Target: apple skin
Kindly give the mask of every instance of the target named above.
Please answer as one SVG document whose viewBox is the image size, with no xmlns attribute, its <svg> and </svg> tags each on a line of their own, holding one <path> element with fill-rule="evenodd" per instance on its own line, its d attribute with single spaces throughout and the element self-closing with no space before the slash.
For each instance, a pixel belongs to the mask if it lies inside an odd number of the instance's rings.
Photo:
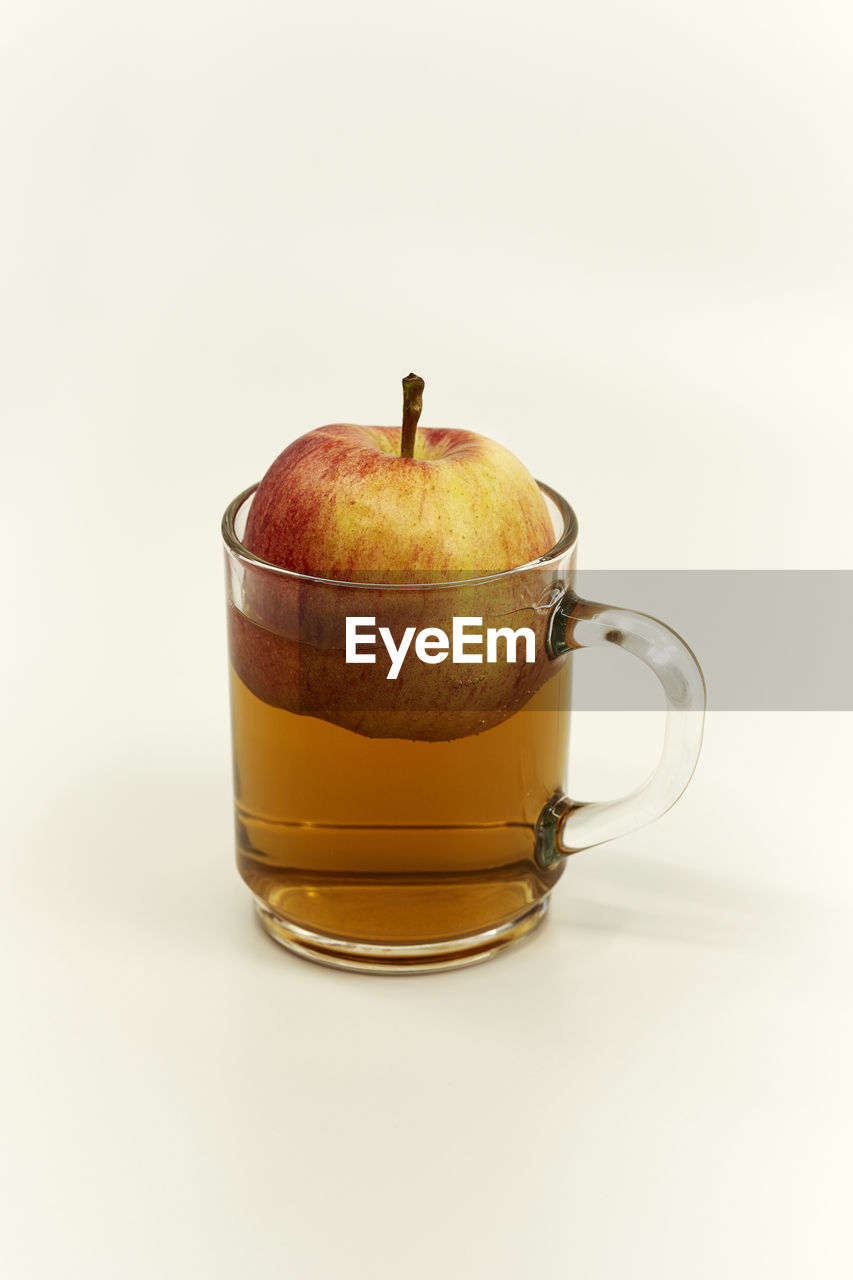
<svg viewBox="0 0 853 1280">
<path fill-rule="evenodd" d="M 406 582 L 448 581 L 492 574 L 531 562 L 546 553 L 555 539 L 547 507 L 533 477 L 511 452 L 486 437 L 462 430 L 419 430 L 413 459 L 399 457 L 401 428 L 333 424 L 313 430 L 293 442 L 271 465 L 255 494 L 243 541 L 248 550 L 266 561 L 302 573 L 337 581 Z"/>
<path fill-rule="evenodd" d="M 444 741 L 482 732 L 519 711 L 566 660 L 545 655 L 545 638 L 556 581 L 567 584 L 570 562 L 487 581 L 470 581 L 536 562 L 557 540 L 548 509 L 535 481 L 514 455 L 491 440 L 467 431 L 419 431 L 414 459 L 399 458 L 400 429 L 338 424 L 317 429 L 296 440 L 273 463 L 254 495 L 242 541 L 247 550 L 266 563 L 244 562 L 228 616 L 232 666 L 250 690 L 269 705 L 320 718 L 366 736 Z M 396 680 L 387 679 L 388 659 L 379 642 L 374 665 L 345 663 L 345 618 L 358 615 L 376 617 L 375 629 L 387 625 L 398 642 L 405 627 L 437 627 L 451 634 L 453 617 L 482 617 L 482 627 L 530 627 L 536 635 L 536 662 L 486 664 L 422 663 L 411 649 Z M 288 569 L 311 577 L 291 577 L 270 566 Z M 407 584 L 407 590 L 387 590 L 390 584 Z"/>
</svg>

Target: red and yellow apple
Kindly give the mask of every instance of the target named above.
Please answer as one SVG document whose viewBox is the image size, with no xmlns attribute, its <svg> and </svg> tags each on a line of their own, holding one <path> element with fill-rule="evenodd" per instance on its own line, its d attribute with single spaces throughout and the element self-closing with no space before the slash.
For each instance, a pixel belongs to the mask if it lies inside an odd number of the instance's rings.
<svg viewBox="0 0 853 1280">
<path fill-rule="evenodd" d="M 463 430 L 416 430 L 423 382 L 411 375 L 404 382 L 404 428 L 334 424 L 311 431 L 289 445 L 267 471 L 252 500 L 242 543 L 262 563 L 247 562 L 243 610 L 231 609 L 231 656 L 238 675 L 256 696 L 273 705 L 319 717 L 368 736 L 444 740 L 482 731 L 517 711 L 554 672 L 556 664 L 545 655 L 546 585 L 538 571 L 477 581 L 540 560 L 557 540 L 547 505 L 533 477 L 513 454 L 489 438 Z M 369 615 L 398 639 L 408 627 L 439 629 L 451 634 L 454 617 L 481 617 L 483 628 L 530 627 L 536 635 L 535 661 L 470 664 L 407 661 L 391 681 L 380 647 L 374 665 L 345 662 L 346 618 Z M 390 584 L 409 584 L 407 590 L 388 590 Z"/>
<path fill-rule="evenodd" d="M 496 573 L 537 560 L 554 544 L 554 530 L 542 494 L 531 475 L 511 452 L 488 438 L 463 430 L 427 430 L 419 432 L 413 459 L 400 457 L 400 428 L 338 424 L 318 428 L 295 440 L 271 465 L 253 499 L 244 538 L 245 547 L 264 560 L 299 572 L 338 581 L 385 582 L 423 582 L 456 580 Z"/>
</svg>

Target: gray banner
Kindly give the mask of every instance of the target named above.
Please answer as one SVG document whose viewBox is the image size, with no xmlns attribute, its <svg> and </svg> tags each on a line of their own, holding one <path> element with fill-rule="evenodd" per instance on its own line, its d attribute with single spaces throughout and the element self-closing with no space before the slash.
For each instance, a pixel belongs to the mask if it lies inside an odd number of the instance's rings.
<svg viewBox="0 0 853 1280">
<path fill-rule="evenodd" d="M 409 586 L 404 593 L 358 583 L 325 583 L 299 577 L 267 580 L 261 569 L 245 590 L 246 601 L 232 640 L 232 654 L 242 678 L 264 700 L 311 714 L 343 708 L 357 726 L 360 714 L 464 713 L 473 718 L 527 702 L 535 691 L 541 709 L 565 699 L 564 685 L 550 679 L 557 604 L 571 578 L 569 572 L 551 567 L 488 582 L 446 586 Z M 653 616 L 678 633 L 695 654 L 706 679 L 709 708 L 722 711 L 853 711 L 853 571 L 746 571 L 580 570 L 572 583 L 576 597 Z M 563 660 L 572 668 L 572 706 L 578 710 L 652 710 L 663 706 L 662 690 L 651 670 L 614 643 L 573 652 Z M 491 662 L 486 636 L 473 649 L 484 657 L 456 662 L 452 644 L 441 667 L 418 655 L 417 634 L 440 627 L 449 638 L 456 615 L 476 617 L 486 627 L 529 628 L 535 636 L 535 663 L 526 666 L 527 641 L 520 635 L 515 660 L 508 667 L 502 638 L 498 644 L 500 662 Z M 373 638 L 359 643 L 358 653 L 375 656 L 344 661 L 347 621 L 358 623 Z M 380 639 L 381 628 L 398 644 L 408 630 L 408 647 L 391 679 L 396 660 Z"/>
</svg>

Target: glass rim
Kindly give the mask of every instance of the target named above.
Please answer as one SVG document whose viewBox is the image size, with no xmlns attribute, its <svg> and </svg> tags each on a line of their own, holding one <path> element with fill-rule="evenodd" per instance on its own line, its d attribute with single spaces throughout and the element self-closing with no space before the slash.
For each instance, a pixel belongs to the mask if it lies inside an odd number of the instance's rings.
<svg viewBox="0 0 853 1280">
<path fill-rule="evenodd" d="M 497 573 L 482 575 L 476 578 L 414 583 L 378 583 L 332 579 L 288 569 L 265 560 L 248 550 L 238 538 L 235 528 L 236 517 L 243 505 L 259 486 L 260 482 L 256 482 L 245 489 L 229 503 L 223 515 L 221 525 L 222 536 L 228 550 L 240 559 L 287 578 L 313 582 L 327 586 L 354 588 L 368 588 L 372 590 L 422 590 L 427 587 L 436 589 L 468 586 L 499 580 L 540 567 L 544 567 L 570 550 L 578 539 L 578 521 L 573 508 L 560 493 L 544 482 L 535 480 L 539 487 L 557 508 L 563 520 L 563 530 L 557 542 L 539 558 Z"/>
</svg>

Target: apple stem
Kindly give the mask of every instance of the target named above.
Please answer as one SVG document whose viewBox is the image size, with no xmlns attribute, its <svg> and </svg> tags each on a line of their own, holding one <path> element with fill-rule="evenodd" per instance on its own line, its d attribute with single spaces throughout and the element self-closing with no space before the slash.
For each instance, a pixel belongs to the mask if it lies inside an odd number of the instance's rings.
<svg viewBox="0 0 853 1280">
<path fill-rule="evenodd" d="M 422 398 L 424 387 L 424 380 L 412 372 L 402 380 L 403 392 L 403 412 L 400 456 L 404 458 L 413 458 L 416 433 L 418 423 L 422 409 Z"/>
</svg>

